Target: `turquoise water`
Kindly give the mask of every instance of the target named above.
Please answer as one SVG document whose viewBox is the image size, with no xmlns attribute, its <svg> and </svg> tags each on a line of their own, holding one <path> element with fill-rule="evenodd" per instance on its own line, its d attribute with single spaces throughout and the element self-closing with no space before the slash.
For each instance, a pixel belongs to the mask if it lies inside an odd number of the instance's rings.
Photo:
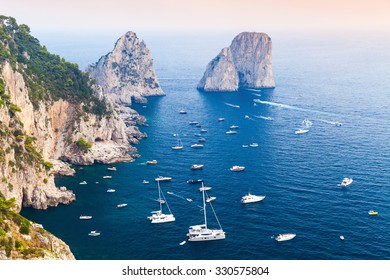
<svg viewBox="0 0 390 280">
<path fill-rule="evenodd" d="M 160 83 L 167 95 L 163 97 L 150 98 L 146 108 L 137 103 L 134 108 L 147 118 L 149 126 L 140 128 L 150 136 L 137 146 L 141 157 L 132 163 L 115 164 L 117 172 L 106 171 L 108 166 L 96 164 L 77 171 L 76 177 L 61 177 L 57 179 L 58 186 L 64 185 L 76 193 L 77 200 L 69 206 L 61 206 L 44 211 L 24 209 L 22 214 L 39 223 L 69 244 L 77 259 L 390 259 L 390 253 L 390 209 L 390 140 L 390 43 L 382 38 L 361 36 L 333 38 L 323 37 L 284 38 L 271 35 L 274 44 L 273 65 L 277 88 L 260 92 L 242 91 L 235 93 L 200 93 L 195 89 L 208 61 L 216 55 L 221 48 L 228 45 L 234 36 L 190 39 L 186 37 L 152 38 L 146 41 L 152 51 Z M 201 178 L 213 188 L 209 193 L 217 198 L 213 205 L 227 237 L 224 241 L 178 244 L 185 239 L 189 225 L 202 223 L 201 196 L 196 185 L 187 185 L 186 180 Z M 159 175 L 174 177 L 172 182 L 160 184 L 176 218 L 173 224 L 151 224 L 147 218 L 151 210 L 157 210 L 157 190 L 153 180 Z M 199 121 L 208 132 L 203 135 L 206 139 L 203 149 L 193 149 L 189 146 L 197 142 L 200 129 L 190 125 L 189 121 Z M 248 192 L 267 196 L 263 202 L 250 205 L 241 205 L 240 198 Z M 294 232 L 298 236 L 289 242 L 278 243 L 271 237 L 284 232 Z M 306 135 L 295 135 L 294 131 L 300 127 L 305 118 L 313 123 Z M 175 133 L 179 133 L 185 147 L 179 151 L 170 150 L 176 142 Z M 351 187 L 343 188 L 337 186 L 345 176 L 355 179 Z M 245 165 L 245 171 L 235 173 L 228 170 L 233 165 Z M 236 135 L 224 134 L 234 124 L 240 127 Z M 98 237 L 89 237 L 87 232 L 98 229 L 103 233 Z M 192 164 L 204 164 L 204 169 L 196 171 L 189 170 Z M 158 159 L 158 166 L 145 165 L 146 160 Z M 243 148 L 242 144 L 259 143 L 259 148 Z M 80 214 L 93 215 L 93 220 L 79 220 Z M 379 216 L 368 216 L 369 209 L 379 211 Z M 57 52 L 68 58 L 65 49 L 58 48 Z M 128 203 L 127 207 L 116 209 L 118 203 Z M 333 121 L 344 123 L 340 128 L 332 125 Z M 106 193 L 107 187 L 116 189 L 116 193 Z M 113 179 L 103 180 L 103 175 L 112 175 Z M 254 104 L 253 99 L 259 99 L 264 103 Z M 216 225 L 215 220 L 210 216 L 210 225 Z M 150 180 L 149 186 L 142 183 L 143 179 Z M 258 116 L 272 117 L 272 121 L 263 119 Z M 179 110 L 186 110 L 189 114 L 181 115 Z M 225 118 L 225 122 L 217 122 L 219 117 Z M 193 198 L 192 204 L 186 201 L 187 197 Z M 84 179 L 88 185 L 78 185 Z M 344 242 L 338 238 L 344 234 Z"/>
</svg>

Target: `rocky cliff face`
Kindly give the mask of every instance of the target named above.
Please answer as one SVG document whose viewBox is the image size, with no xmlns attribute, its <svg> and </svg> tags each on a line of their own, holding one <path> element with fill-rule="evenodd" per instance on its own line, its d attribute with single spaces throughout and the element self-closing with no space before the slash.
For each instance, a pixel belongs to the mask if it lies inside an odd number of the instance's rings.
<svg viewBox="0 0 390 280">
<path fill-rule="evenodd" d="M 232 42 L 229 48 L 224 48 L 217 57 L 208 64 L 205 72 L 197 87 L 199 90 L 208 91 L 236 91 L 240 88 L 251 88 L 255 89 L 266 88 L 274 88 L 275 84 L 272 73 L 272 44 L 271 39 L 266 33 L 255 33 L 243 32 L 236 36 Z"/>
<path fill-rule="evenodd" d="M 109 96 L 115 103 L 125 105 L 131 105 L 132 99 L 138 102 L 146 102 L 145 96 L 162 95 L 164 94 L 160 86 L 154 71 L 153 61 L 149 50 L 146 46 L 144 42 L 139 40 L 134 32 L 128 32 L 118 39 L 112 52 L 100 58 L 98 62 L 90 66 L 87 70 L 102 88 L 103 92 Z"/>
</svg>

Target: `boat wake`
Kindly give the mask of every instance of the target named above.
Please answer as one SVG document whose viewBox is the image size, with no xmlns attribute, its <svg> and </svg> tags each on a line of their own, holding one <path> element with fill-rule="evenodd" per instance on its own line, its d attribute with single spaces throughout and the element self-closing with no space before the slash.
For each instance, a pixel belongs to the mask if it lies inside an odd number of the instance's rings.
<svg viewBox="0 0 390 280">
<path fill-rule="evenodd" d="M 274 118 L 267 116 L 269 117 L 264 116 L 260 116 L 262 115 L 258 116 L 254 115 L 255 118 L 267 120 L 272 121 L 273 119 Z"/>
<path fill-rule="evenodd" d="M 252 93 L 252 95 L 256 96 L 261 97 L 261 94 L 257 93 Z"/>
<path fill-rule="evenodd" d="M 240 106 L 238 105 L 233 104 L 229 103 L 225 103 L 227 102 L 223 103 L 228 106 L 236 108 L 240 108 Z"/>
<path fill-rule="evenodd" d="M 187 198 L 185 198 L 185 197 L 175 193 L 167 191 L 169 192 L 166 193 L 174 196 L 175 196 L 184 200 L 187 200 Z"/>
</svg>

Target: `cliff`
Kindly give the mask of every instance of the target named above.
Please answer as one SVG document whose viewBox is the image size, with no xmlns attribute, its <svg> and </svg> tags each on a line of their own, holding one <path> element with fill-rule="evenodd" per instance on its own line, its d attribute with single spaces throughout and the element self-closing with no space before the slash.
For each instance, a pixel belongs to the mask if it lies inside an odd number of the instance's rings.
<svg viewBox="0 0 390 280">
<path fill-rule="evenodd" d="M 222 49 L 219 55 L 208 64 L 205 72 L 196 89 L 207 91 L 236 91 L 240 88 L 250 88 L 254 89 L 267 88 L 271 88 L 275 87 L 272 71 L 272 44 L 271 39 L 266 33 L 255 33 L 243 32 L 236 36 L 231 43 L 230 47 Z"/>
<path fill-rule="evenodd" d="M 98 62 L 89 66 L 87 70 L 102 88 L 103 92 L 109 96 L 114 103 L 124 105 L 131 105 L 132 99 L 138 102 L 146 102 L 145 96 L 153 96 L 164 95 L 156 76 L 150 52 L 143 41 L 140 41 L 135 33 L 128 32 L 117 40 L 113 51 L 100 58 Z"/>
</svg>

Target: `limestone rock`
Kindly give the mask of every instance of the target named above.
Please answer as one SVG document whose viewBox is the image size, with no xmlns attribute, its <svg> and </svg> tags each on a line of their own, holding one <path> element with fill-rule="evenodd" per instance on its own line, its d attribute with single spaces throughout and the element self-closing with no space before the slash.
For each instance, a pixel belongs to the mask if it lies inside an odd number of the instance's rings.
<svg viewBox="0 0 390 280">
<path fill-rule="evenodd" d="M 236 36 L 233 40 L 229 48 L 224 48 L 217 57 L 212 60 L 208 65 L 204 74 L 197 87 L 199 90 L 208 91 L 236 91 L 240 88 L 250 88 L 254 89 L 269 88 L 274 88 L 275 84 L 272 72 L 272 42 L 270 37 L 266 33 L 244 32 Z"/>
<path fill-rule="evenodd" d="M 146 102 L 145 96 L 164 95 L 156 76 L 150 52 L 143 41 L 140 41 L 134 32 L 129 31 L 116 41 L 113 51 L 101 57 L 97 63 L 89 66 L 87 70 L 102 88 L 104 93 L 108 95 L 115 103 L 125 105 L 131 105 L 132 99 L 138 102 Z"/>
</svg>

